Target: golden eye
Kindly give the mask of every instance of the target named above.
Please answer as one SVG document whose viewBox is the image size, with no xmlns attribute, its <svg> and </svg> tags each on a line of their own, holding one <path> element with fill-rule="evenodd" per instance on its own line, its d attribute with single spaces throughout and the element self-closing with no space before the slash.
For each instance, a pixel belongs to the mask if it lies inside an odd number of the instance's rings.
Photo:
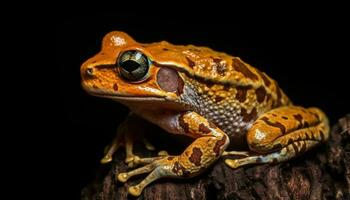
<svg viewBox="0 0 350 200">
<path fill-rule="evenodd" d="M 147 57 L 142 52 L 134 50 L 130 50 L 128 51 L 122 52 L 119 57 L 116 65 L 119 67 L 119 72 L 122 77 L 127 80 L 132 81 L 137 81 L 141 80 L 147 75 L 149 68 L 149 61 Z"/>
</svg>

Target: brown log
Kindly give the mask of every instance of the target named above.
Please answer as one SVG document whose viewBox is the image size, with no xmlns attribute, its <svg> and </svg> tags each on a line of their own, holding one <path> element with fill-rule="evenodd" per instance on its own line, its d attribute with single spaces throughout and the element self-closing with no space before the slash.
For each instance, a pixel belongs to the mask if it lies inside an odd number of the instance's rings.
<svg viewBox="0 0 350 200">
<path fill-rule="evenodd" d="M 127 194 L 127 186 L 138 184 L 146 175 L 143 175 L 133 178 L 125 184 L 116 181 L 115 174 L 129 170 L 129 169 L 124 163 L 125 154 L 123 150 L 118 151 L 112 164 L 103 166 L 97 175 L 97 179 L 82 190 L 82 199 L 86 200 L 129 199 L 223 199 L 305 199 L 350 199 L 350 113 L 332 127 L 330 138 L 326 143 L 310 151 L 299 157 L 283 163 L 275 164 L 252 165 L 239 168 L 234 170 L 226 166 L 223 159 L 218 160 L 215 164 L 204 173 L 197 177 L 190 179 L 165 179 L 159 180 L 146 187 L 140 197 L 135 198 Z M 174 148 L 174 139 L 170 136 L 165 136 L 161 142 L 165 147 Z M 153 154 L 141 147 L 136 147 L 136 154 L 140 155 L 149 156 Z M 168 145 L 166 141 L 171 141 Z"/>
</svg>

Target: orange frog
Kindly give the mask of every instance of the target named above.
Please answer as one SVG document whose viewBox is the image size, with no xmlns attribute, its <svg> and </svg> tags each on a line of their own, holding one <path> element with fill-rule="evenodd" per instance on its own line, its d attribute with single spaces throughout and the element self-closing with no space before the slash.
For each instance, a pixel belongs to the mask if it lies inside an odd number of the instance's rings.
<svg viewBox="0 0 350 200">
<path fill-rule="evenodd" d="M 112 156 L 125 136 L 126 162 L 131 166 L 143 164 L 144 166 L 118 175 L 118 180 L 125 183 L 130 177 L 144 173 L 149 173 L 147 177 L 137 185 L 129 187 L 129 193 L 135 196 L 140 195 L 143 189 L 152 182 L 163 177 L 186 178 L 196 176 L 205 170 L 222 156 L 233 155 L 242 156 L 238 159 L 226 159 L 225 163 L 232 168 L 250 164 L 283 162 L 292 158 L 327 140 L 329 136 L 329 128 L 327 116 L 319 109 L 294 106 L 275 81 L 264 73 L 246 63 L 239 58 L 204 47 L 174 45 L 164 41 L 155 43 L 146 44 L 138 43 L 125 33 L 116 31 L 107 34 L 103 39 L 102 50 L 84 63 L 81 67 L 82 86 L 89 94 L 114 100 L 128 106 L 132 113 L 119 127 L 116 138 L 109 147 L 105 156 L 101 162 L 106 163 L 112 161 Z M 129 126 L 135 126 L 135 115 L 147 120 L 170 133 L 184 135 L 196 139 L 180 155 L 172 156 L 165 154 L 150 158 L 141 158 L 133 154 L 133 142 L 131 133 L 127 131 Z M 231 142 L 231 146 L 248 146 L 250 151 L 225 151 Z M 147 149 L 155 149 L 152 145 L 144 139 Z"/>
</svg>

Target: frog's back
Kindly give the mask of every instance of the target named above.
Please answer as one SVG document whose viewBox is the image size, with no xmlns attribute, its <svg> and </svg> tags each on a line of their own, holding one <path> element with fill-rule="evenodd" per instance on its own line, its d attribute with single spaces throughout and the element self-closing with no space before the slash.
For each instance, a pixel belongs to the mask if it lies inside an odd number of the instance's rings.
<svg viewBox="0 0 350 200">
<path fill-rule="evenodd" d="M 174 67 L 183 72 L 188 76 L 198 81 L 207 82 L 214 84 L 223 85 L 227 87 L 250 87 L 261 92 L 261 94 L 271 95 L 271 98 L 276 100 L 276 107 L 289 104 L 289 99 L 278 86 L 277 82 L 264 73 L 241 60 L 239 57 L 234 57 L 225 53 L 215 51 L 206 47 L 199 47 L 192 45 L 183 46 L 181 45 L 173 45 L 167 42 L 163 41 L 157 43 L 145 44 L 146 49 L 150 52 L 152 59 L 157 62 L 156 64 Z"/>
</svg>

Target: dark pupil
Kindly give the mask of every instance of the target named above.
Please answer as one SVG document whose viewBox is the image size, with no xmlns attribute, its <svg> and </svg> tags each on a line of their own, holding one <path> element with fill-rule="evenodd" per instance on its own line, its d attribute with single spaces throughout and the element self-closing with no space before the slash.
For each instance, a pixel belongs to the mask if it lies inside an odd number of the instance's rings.
<svg viewBox="0 0 350 200">
<path fill-rule="evenodd" d="M 122 63 L 121 62 L 121 67 L 125 70 L 129 72 L 131 72 L 135 70 L 140 67 L 140 64 L 135 61 L 131 60 L 128 60 L 126 61 Z"/>
<path fill-rule="evenodd" d="M 136 51 L 130 50 L 132 51 L 127 51 L 122 53 L 118 60 L 117 65 L 118 68 L 119 66 L 119 70 L 120 74 L 124 79 L 132 81 L 138 81 L 144 78 L 148 72 L 149 66 L 148 58 L 145 55 L 138 51 Z"/>
</svg>

